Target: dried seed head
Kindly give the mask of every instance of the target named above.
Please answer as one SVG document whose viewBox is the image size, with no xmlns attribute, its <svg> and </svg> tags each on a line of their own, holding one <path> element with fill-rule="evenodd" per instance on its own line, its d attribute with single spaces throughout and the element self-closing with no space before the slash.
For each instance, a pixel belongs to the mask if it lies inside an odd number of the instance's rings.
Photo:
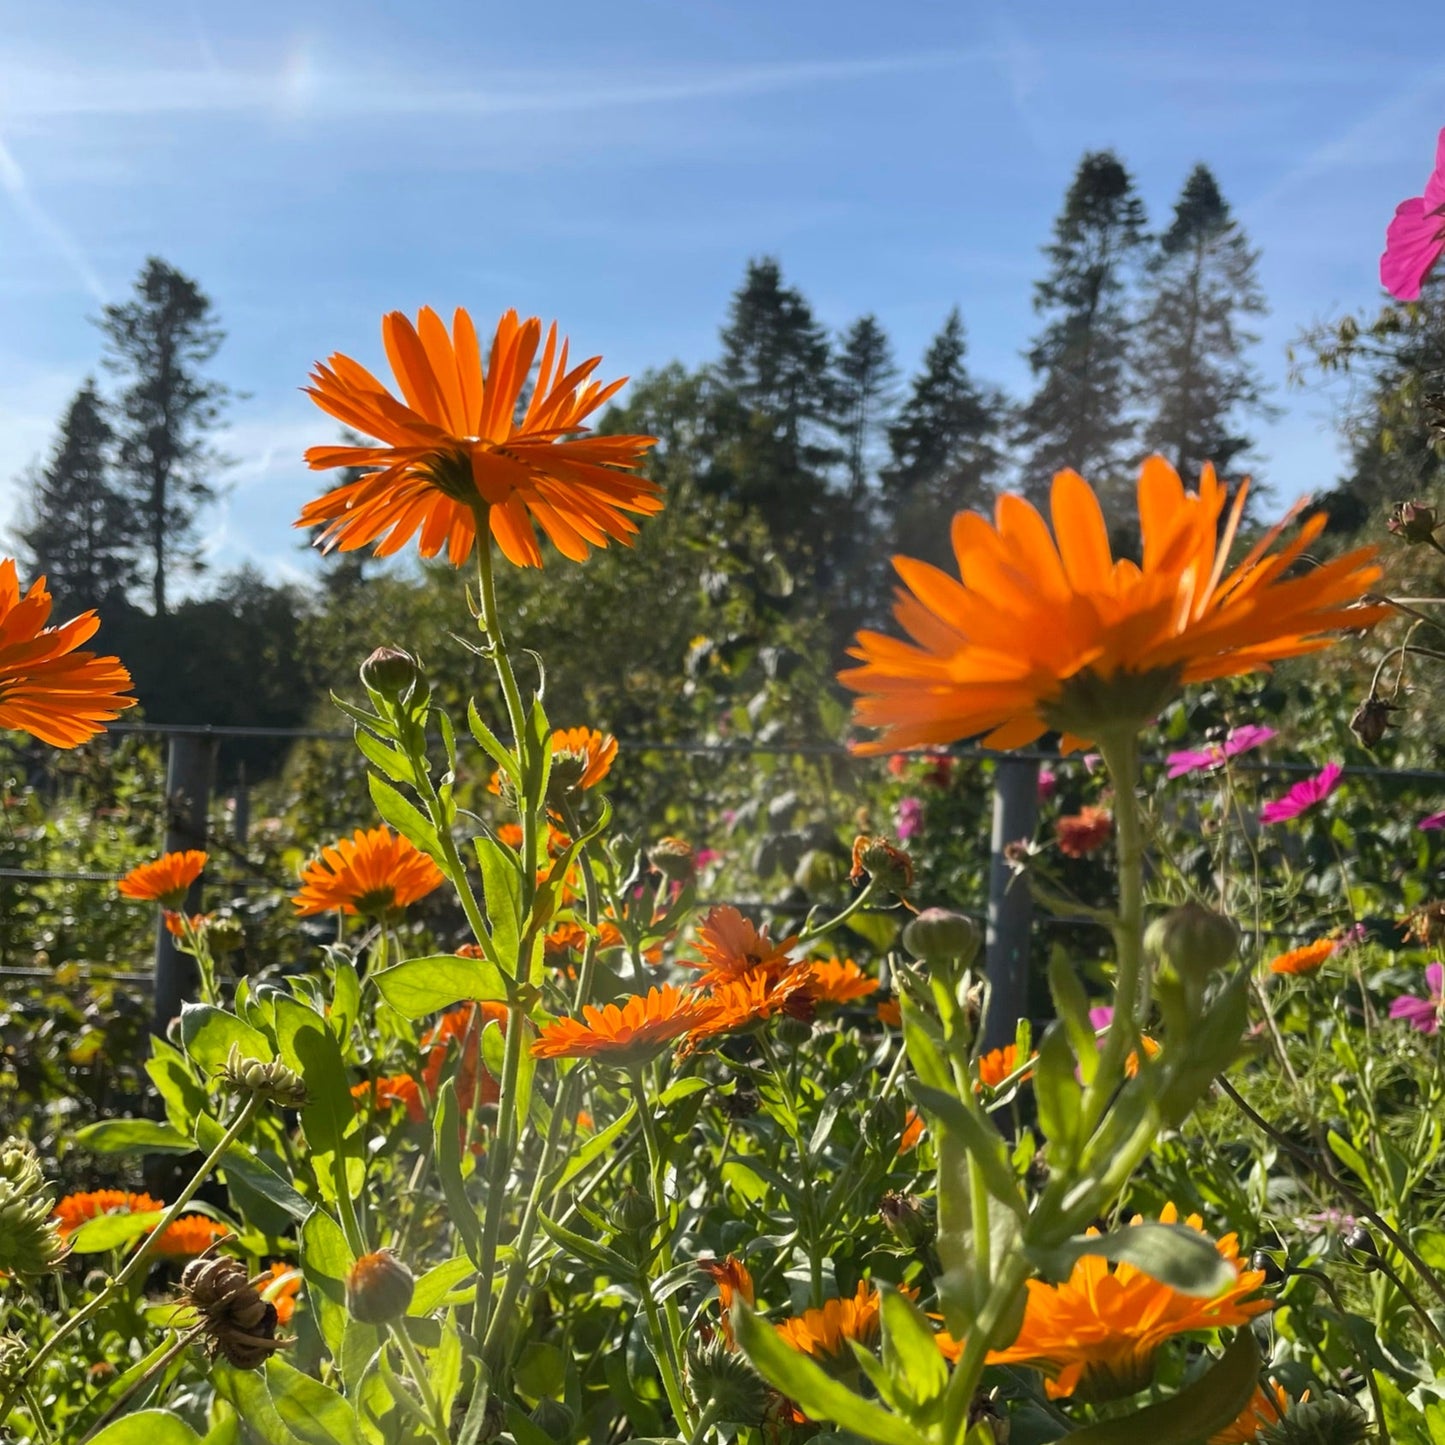
<svg viewBox="0 0 1445 1445">
<path fill-rule="evenodd" d="M 1362 1445 L 1372 1434 L 1367 1416 L 1354 1402 L 1340 1396 L 1327 1396 L 1318 1400 L 1298 1403 L 1289 1408 L 1283 1420 L 1262 1426 L 1256 1438 L 1260 1445 Z"/>
<path fill-rule="evenodd" d="M 220 1356 L 237 1369 L 258 1370 L 272 1354 L 292 1343 L 276 1337 L 278 1318 L 275 1306 L 264 1299 L 242 1263 L 226 1255 L 194 1259 L 185 1267 L 181 1279 L 182 1301 L 196 1309 L 201 1317 L 209 1358 Z"/>
<path fill-rule="evenodd" d="M 865 876 L 891 892 L 902 895 L 912 887 L 914 880 L 914 869 L 911 856 L 881 836 L 859 835 L 854 842 L 852 852 L 852 867 L 849 877 L 855 883 L 862 881 Z"/>
<path fill-rule="evenodd" d="M 1410 501 L 1397 504 L 1387 523 L 1388 530 L 1401 538 L 1409 545 L 1429 544 L 1439 524 L 1435 509 L 1422 501 Z"/>
<path fill-rule="evenodd" d="M 1380 698 L 1371 696 L 1360 703 L 1350 720 L 1349 726 L 1364 748 L 1373 749 L 1382 740 L 1391 725 L 1390 713 L 1399 709 Z"/>
<path fill-rule="evenodd" d="M 238 1046 L 233 1044 L 226 1061 L 217 1075 L 223 1086 L 232 1092 L 255 1095 L 264 1100 L 297 1109 L 306 1103 L 307 1095 L 304 1083 L 297 1073 L 279 1061 L 263 1061 L 242 1056 Z"/>
</svg>

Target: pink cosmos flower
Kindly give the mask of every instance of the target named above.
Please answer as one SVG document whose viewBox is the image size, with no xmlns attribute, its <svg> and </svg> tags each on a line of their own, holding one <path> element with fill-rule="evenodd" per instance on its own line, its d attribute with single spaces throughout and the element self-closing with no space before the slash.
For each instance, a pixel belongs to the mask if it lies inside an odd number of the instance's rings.
<svg viewBox="0 0 1445 1445">
<path fill-rule="evenodd" d="M 1330 762 L 1316 775 L 1295 785 L 1281 798 L 1266 804 L 1260 813 L 1260 822 L 1266 825 L 1293 819 L 1322 801 L 1335 790 L 1343 767 L 1337 762 Z"/>
<path fill-rule="evenodd" d="M 1425 971 L 1428 994 L 1426 998 L 1407 995 L 1393 1000 L 1389 1012 L 1390 1018 L 1407 1022 L 1411 1027 L 1425 1034 L 1433 1035 L 1439 1030 L 1442 1004 L 1445 1004 L 1445 966 L 1437 962 L 1429 965 Z"/>
<path fill-rule="evenodd" d="M 1423 281 L 1445 250 L 1445 128 L 1437 139 L 1435 167 L 1426 183 L 1423 196 L 1412 197 L 1400 203 L 1388 228 L 1386 247 L 1379 263 L 1382 286 L 1397 300 L 1418 301 Z"/>
<path fill-rule="evenodd" d="M 920 798 L 908 796 L 899 800 L 895 809 L 895 831 L 900 841 L 906 841 L 923 831 L 924 804 Z"/>
<path fill-rule="evenodd" d="M 1047 802 L 1052 798 L 1057 790 L 1058 782 L 1057 775 L 1047 767 L 1041 767 L 1038 776 L 1038 798 L 1040 802 Z"/>
<path fill-rule="evenodd" d="M 1198 771 L 1215 769 L 1234 756 L 1270 741 L 1276 736 L 1275 730 L 1266 726 L 1248 725 L 1231 730 L 1222 744 L 1211 744 L 1203 750 L 1187 750 L 1170 753 L 1167 758 L 1169 769 L 1167 777 L 1173 779 Z"/>
<path fill-rule="evenodd" d="M 707 847 L 699 847 L 695 854 L 695 867 L 700 872 L 721 859 L 722 855 L 720 851 Z"/>
<path fill-rule="evenodd" d="M 1432 831 L 1445 829 L 1445 812 L 1438 812 L 1421 819 L 1417 824 L 1417 830 Z"/>
</svg>

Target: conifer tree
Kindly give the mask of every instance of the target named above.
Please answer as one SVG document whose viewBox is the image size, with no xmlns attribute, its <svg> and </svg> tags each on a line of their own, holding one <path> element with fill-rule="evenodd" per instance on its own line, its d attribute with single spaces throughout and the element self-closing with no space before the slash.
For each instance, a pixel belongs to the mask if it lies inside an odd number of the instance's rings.
<svg viewBox="0 0 1445 1445">
<path fill-rule="evenodd" d="M 876 317 L 869 313 L 860 318 L 842 335 L 835 359 L 838 429 L 843 448 L 849 499 L 856 510 L 862 506 L 871 473 L 875 438 L 883 431 L 894 398 L 892 387 L 898 375 L 888 338 Z"/>
<path fill-rule="evenodd" d="M 63 612 L 109 606 L 121 599 L 134 577 L 134 514 L 111 477 L 109 461 L 113 437 L 92 378 L 87 378 L 67 407 L 50 460 L 33 474 L 17 539 L 28 563 L 26 571 L 32 577 L 44 574 Z"/>
<path fill-rule="evenodd" d="M 960 312 L 954 308 L 929 346 L 895 423 L 888 430 L 891 463 L 881 472 L 881 485 L 890 531 L 890 550 L 942 564 L 950 554 L 949 529 L 952 516 L 962 509 L 986 509 L 1003 456 L 998 445 L 1005 416 L 1003 395 L 974 381 L 966 368 L 966 335 Z"/>
<path fill-rule="evenodd" d="M 218 495 L 211 479 L 225 462 L 209 442 L 209 434 L 221 423 L 230 390 L 201 371 L 215 355 L 225 335 L 214 316 L 210 300 L 191 279 L 158 258 L 150 257 L 139 274 L 131 301 L 106 306 L 99 324 L 106 341 L 105 364 L 121 378 L 122 389 L 114 407 L 118 470 L 142 527 L 155 616 L 166 615 L 168 578 L 174 568 L 198 566 L 194 543 L 198 510 Z"/>
<path fill-rule="evenodd" d="M 1139 399 L 1144 410 L 1143 449 L 1163 454 L 1192 486 L 1206 461 L 1225 475 L 1253 441 L 1240 430 L 1244 412 L 1265 412 L 1260 379 L 1245 354 L 1259 338 L 1246 329 L 1248 317 L 1263 315 L 1267 308 L 1256 277 L 1257 257 L 1230 211 L 1210 170 L 1200 163 L 1192 170 L 1176 203 L 1172 223 L 1160 238 L 1150 263 L 1145 308 L 1138 338 Z"/>
<path fill-rule="evenodd" d="M 826 436 L 837 415 L 827 332 L 800 291 L 785 285 L 776 259 L 750 261 L 744 280 L 732 300 L 716 372 L 719 382 L 712 399 L 709 487 L 759 512 L 781 544 L 793 552 L 808 551 L 818 542 L 827 518 L 827 469 L 837 457 Z"/>
<path fill-rule="evenodd" d="M 1027 452 L 1025 490 L 1036 498 L 1045 497 L 1055 471 L 1074 468 L 1098 488 L 1107 510 L 1115 511 L 1132 479 L 1137 425 L 1129 412 L 1130 389 L 1127 297 L 1145 242 L 1145 213 L 1128 172 L 1112 151 L 1088 152 L 1081 161 L 1045 252 L 1051 269 L 1035 288 L 1034 309 L 1048 319 L 1026 355 L 1038 385 L 1019 413 L 1018 437 Z"/>
</svg>

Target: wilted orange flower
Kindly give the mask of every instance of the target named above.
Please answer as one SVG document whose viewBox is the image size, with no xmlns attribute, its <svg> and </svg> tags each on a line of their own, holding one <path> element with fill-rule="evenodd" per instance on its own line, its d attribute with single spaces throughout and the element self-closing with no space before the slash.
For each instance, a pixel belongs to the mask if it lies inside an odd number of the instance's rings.
<svg viewBox="0 0 1445 1445">
<path fill-rule="evenodd" d="M 1208 1445 L 1250 1445 L 1257 1440 L 1260 1430 L 1278 1423 L 1285 1418 L 1291 1403 L 1289 1396 L 1281 1385 L 1271 1379 L 1268 1390 L 1262 1385 L 1257 1385 L 1253 1395 L 1232 1423 L 1209 1437 Z"/>
<path fill-rule="evenodd" d="M 879 1002 L 876 1007 L 876 1014 L 879 1021 L 891 1027 L 897 1028 L 902 1026 L 901 1004 L 897 996 Z"/>
<path fill-rule="evenodd" d="M 807 991 L 815 1002 L 841 1004 L 851 1002 L 877 992 L 879 981 L 865 974 L 852 959 L 839 960 L 815 960 L 810 963 Z"/>
<path fill-rule="evenodd" d="M 860 835 L 855 838 L 852 850 L 849 880 L 855 884 L 875 876 L 899 893 L 905 892 L 912 887 L 914 880 L 914 867 L 911 855 L 893 845 L 883 836 Z"/>
<path fill-rule="evenodd" d="M 429 894 L 445 880 L 440 868 L 408 840 L 383 825 L 369 831 L 358 829 L 352 838 L 343 838 L 325 849 L 301 873 L 302 888 L 291 898 L 299 915 L 306 916 L 338 910 L 348 915 L 363 914 L 375 918 L 406 907 Z"/>
<path fill-rule="evenodd" d="M 1248 489 L 1242 486 L 1220 531 L 1227 498 L 1211 467 L 1204 467 L 1198 493 L 1187 493 L 1174 469 L 1157 455 L 1144 462 L 1137 488 L 1144 562 L 1113 561 L 1104 514 L 1091 487 L 1073 471 L 1062 471 L 1052 480 L 1052 533 L 1037 509 L 1013 494 L 999 498 L 993 523 L 974 512 L 959 513 L 951 531 L 959 578 L 912 558 L 893 559 L 904 585 L 896 591 L 895 617 L 911 642 L 862 631 L 851 654 L 862 663 L 839 679 L 859 695 L 853 718 L 881 734 L 857 750 L 874 754 L 980 736 L 993 748 L 1018 748 L 1057 728 L 1067 752 L 1113 728 L 1142 726 L 1185 683 L 1248 673 L 1328 645 L 1331 631 L 1368 626 L 1388 614 L 1384 606 L 1351 607 L 1381 576 L 1370 548 L 1351 551 L 1298 577 L 1284 577 L 1325 528 L 1324 514 L 1311 515 L 1290 543 L 1271 553 L 1289 519 L 1272 529 L 1226 577 L 1225 569 Z"/>
<path fill-rule="evenodd" d="M 208 855 L 199 849 L 164 854 L 158 859 L 137 866 L 118 881 L 117 888 L 121 895 L 139 901 L 154 901 L 173 909 L 181 904 L 187 891 L 205 868 Z"/>
<path fill-rule="evenodd" d="M 701 962 L 683 958 L 677 960 L 680 965 L 703 970 L 697 986 L 707 989 L 759 971 L 776 976 L 793 969 L 794 963 L 789 953 L 798 943 L 794 935 L 775 943 L 769 937 L 767 926 L 758 929 L 735 908 L 727 905 L 713 908 L 699 926 L 695 944 L 702 957 Z"/>
<path fill-rule="evenodd" d="M 1158 1056 L 1162 1051 L 1162 1046 L 1153 1038 L 1147 1035 L 1141 1035 L 1140 1040 L 1145 1059 L 1152 1059 Z M 1125 1062 L 1125 1073 L 1127 1077 L 1132 1078 L 1137 1076 L 1140 1066 L 1140 1056 L 1138 1051 L 1131 1051 Z"/>
<path fill-rule="evenodd" d="M 865 1346 L 871 1346 L 879 1335 L 880 1298 L 877 1290 L 866 1281 L 860 1281 L 853 1297 L 827 1300 L 822 1307 L 807 1310 L 801 1315 L 777 1322 L 774 1327 L 783 1340 L 797 1351 L 816 1357 L 832 1358 L 844 1353 L 847 1348 L 846 1341 L 853 1340 Z"/>
<path fill-rule="evenodd" d="M 904 1125 L 896 1153 L 901 1156 L 909 1152 L 917 1146 L 926 1131 L 925 1122 L 917 1107 L 910 1107 L 906 1113 Z"/>
<path fill-rule="evenodd" d="M 730 1348 L 736 1348 L 731 1324 L 730 1313 L 735 1298 L 742 1298 L 750 1307 L 755 1303 L 754 1284 L 750 1273 L 744 1264 L 730 1253 L 724 1260 L 704 1259 L 698 1261 L 698 1267 L 714 1281 L 718 1292 L 721 1333 Z"/>
<path fill-rule="evenodd" d="M 164 1211 L 166 1204 L 146 1194 L 108 1189 L 71 1194 L 59 1199 L 52 1216 L 57 1222 L 57 1230 L 62 1238 L 67 1238 L 83 1224 L 102 1215 L 147 1213 Z"/>
<path fill-rule="evenodd" d="M 376 1112 L 389 1109 L 394 1103 L 402 1103 L 410 1123 L 421 1123 L 426 1119 L 426 1113 L 418 1082 L 408 1074 L 381 1077 L 353 1085 L 350 1092 L 358 1107 L 369 1101 Z"/>
<path fill-rule="evenodd" d="M 218 1241 L 227 1237 L 232 1233 L 229 1227 L 204 1215 L 185 1215 L 176 1219 L 160 1234 L 154 1247 L 154 1253 L 161 1256 L 188 1257 L 202 1254 Z"/>
<path fill-rule="evenodd" d="M 138 701 L 127 693 L 132 684 L 130 674 L 117 658 L 77 649 L 96 632 L 100 624 L 96 613 L 90 610 L 59 626 L 48 626 L 53 603 L 42 576 L 22 595 L 14 560 L 8 558 L 0 560 L 0 728 L 24 732 L 56 748 L 72 749 L 104 730 L 102 726 Z"/>
<path fill-rule="evenodd" d="M 1016 1044 L 1009 1044 L 981 1055 L 977 1062 L 979 1083 L 991 1089 L 996 1089 L 1020 1067 Z M 1023 1074 L 1019 1082 L 1025 1081 L 1031 1077 L 1031 1070 Z"/>
<path fill-rule="evenodd" d="M 707 999 L 680 991 L 672 985 L 651 988 L 646 995 L 631 995 L 620 1008 L 612 1002 L 600 1008 L 584 1004 L 583 1019 L 560 1018 L 544 1026 L 530 1048 L 534 1057 L 577 1057 L 598 1058 L 621 1067 L 643 1062 L 705 1020 L 711 1007 Z"/>
<path fill-rule="evenodd" d="M 1247 1324 L 1253 1316 L 1270 1308 L 1269 1301 L 1249 1298 L 1264 1282 L 1264 1272 L 1246 1269 L 1239 1256 L 1237 1237 L 1231 1233 L 1218 1240 L 1215 1248 L 1235 1268 L 1236 1282 L 1208 1300 L 1182 1294 L 1125 1262 L 1113 1268 L 1101 1256 L 1085 1255 L 1076 1262 L 1067 1281 L 1057 1286 L 1031 1279 L 1023 1326 L 1011 1347 L 988 1354 L 989 1364 L 1028 1364 L 1043 1372 L 1050 1399 L 1076 1394 L 1085 1399 L 1116 1399 L 1144 1388 L 1151 1378 L 1154 1354 L 1164 1341 L 1174 1335 Z M 1170 1203 L 1160 1213 L 1162 1223 L 1177 1223 L 1178 1211 Z M 1184 1223 L 1203 1233 L 1200 1216 L 1190 1215 Z"/>
<path fill-rule="evenodd" d="M 184 914 L 170 909 L 165 909 L 162 916 L 165 927 L 172 936 L 179 938 L 185 937 L 188 928 L 193 933 L 199 933 L 205 926 L 210 916 L 203 913 L 193 914 L 188 917 Z"/>
<path fill-rule="evenodd" d="M 1078 814 L 1059 817 L 1056 826 L 1056 836 L 1061 852 L 1070 857 L 1080 858 L 1095 852 L 1109 840 L 1113 831 L 1113 819 L 1108 810 L 1092 805 L 1085 805 Z"/>
<path fill-rule="evenodd" d="M 1303 975 L 1315 972 L 1330 957 L 1337 951 L 1340 942 L 1336 939 L 1322 939 L 1276 956 L 1267 966 L 1271 973 L 1282 975 Z"/>
<path fill-rule="evenodd" d="M 455 311 L 451 336 L 436 311 L 423 307 L 415 327 L 399 310 L 382 319 L 383 342 L 403 400 L 353 359 L 337 353 L 314 369 L 308 394 L 328 414 L 383 445 L 310 447 L 305 457 L 312 470 L 363 467 L 368 475 L 327 492 L 304 508 L 297 526 L 324 526 L 322 545 L 349 551 L 374 542 L 376 556 L 393 555 L 418 533 L 420 554 L 430 558 L 445 549 L 452 564 L 460 567 L 472 550 L 479 518 L 484 518 L 504 556 L 518 566 L 542 565 L 534 522 L 565 557 L 578 562 L 611 539 L 629 545 L 638 528 L 627 514 L 656 514 L 663 506 L 657 485 L 631 474 L 655 439 L 636 435 L 591 436 L 583 422 L 622 387 L 626 378 L 604 385 L 591 379 L 600 356 L 569 368 L 567 341 L 558 348 L 556 323 L 549 328 L 525 413 L 517 420 L 518 404 L 542 339 L 541 320 L 506 311 L 498 323 L 485 372 L 474 324 L 465 309 Z"/>
<path fill-rule="evenodd" d="M 293 1266 L 273 1261 L 268 1270 L 255 1282 L 263 1298 L 274 1305 L 278 1324 L 284 1326 L 290 1322 L 295 1312 L 296 1300 L 302 1285 L 302 1276 L 300 1270 Z"/>
</svg>

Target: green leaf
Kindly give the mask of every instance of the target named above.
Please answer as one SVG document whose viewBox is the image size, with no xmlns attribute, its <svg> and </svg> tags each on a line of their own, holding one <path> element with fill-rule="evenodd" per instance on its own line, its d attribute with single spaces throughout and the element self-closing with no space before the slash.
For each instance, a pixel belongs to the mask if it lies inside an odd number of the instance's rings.
<svg viewBox="0 0 1445 1445">
<path fill-rule="evenodd" d="M 461 1335 L 452 1312 L 448 1316 L 442 1327 L 440 1343 L 431 1356 L 430 1363 L 431 1384 L 444 1419 L 450 1419 L 452 1406 L 460 1390 L 462 1381 L 463 1359 Z"/>
<path fill-rule="evenodd" d="M 929 1409 L 947 1387 L 949 1370 L 927 1318 L 909 1299 L 888 1285 L 881 1285 L 880 1290 L 883 1365 L 894 1387 L 894 1404 L 922 1426 L 933 1412 Z"/>
<path fill-rule="evenodd" d="M 409 759 L 397 749 L 387 745 L 368 729 L 358 724 L 354 730 L 354 742 L 364 757 L 394 782 L 409 782 L 413 772 Z"/>
<path fill-rule="evenodd" d="M 637 1278 L 637 1268 L 633 1263 L 614 1251 L 555 1222 L 543 1214 L 540 1218 L 543 1229 L 563 1250 L 574 1258 L 597 1267 L 618 1280 L 631 1281 Z"/>
<path fill-rule="evenodd" d="M 1056 1282 L 1067 1278 L 1077 1260 L 1086 1255 L 1097 1255 L 1114 1262 L 1126 1262 L 1180 1293 L 1208 1299 L 1231 1286 L 1238 1277 L 1234 1266 L 1220 1254 L 1213 1241 L 1198 1231 L 1183 1225 L 1148 1222 L 1131 1225 L 1107 1235 L 1074 1238 L 1050 1249 L 1028 1249 L 1029 1258 L 1046 1278 Z"/>
<path fill-rule="evenodd" d="M 548 1192 L 552 1193 L 564 1186 L 584 1170 L 596 1159 L 608 1151 L 630 1123 L 636 1114 L 636 1103 L 634 1099 L 619 1119 L 570 1152 L 558 1179 Z"/>
<path fill-rule="evenodd" d="M 1372 1186 L 1373 1180 L 1370 1168 L 1360 1151 L 1335 1131 L 1331 1130 L 1327 1135 L 1327 1144 L 1331 1151 L 1343 1163 L 1357 1175 L 1361 1182 L 1368 1186 Z"/>
<path fill-rule="evenodd" d="M 870 944 L 878 954 L 886 953 L 893 945 L 900 931 L 900 923 L 888 913 L 861 912 L 851 915 L 846 921 L 847 927 Z"/>
<path fill-rule="evenodd" d="M 295 1437 L 306 1445 L 366 1445 L 355 1411 L 343 1397 L 332 1389 L 273 1356 L 265 1366 L 266 1382 L 277 1414 Z"/>
<path fill-rule="evenodd" d="M 331 1007 L 328 1020 L 339 1040 L 344 1044 L 360 1014 L 361 1006 L 359 974 L 350 959 L 341 958 L 334 961 L 332 969 L 333 985 Z"/>
<path fill-rule="evenodd" d="M 474 1206 L 466 1191 L 462 1170 L 461 1113 L 456 1097 L 454 1079 L 447 1079 L 439 1091 L 433 1124 L 434 1146 L 438 1176 L 450 1211 L 451 1221 L 458 1231 L 469 1259 L 479 1268 L 481 1259 L 481 1229 Z"/>
<path fill-rule="evenodd" d="M 162 1039 L 152 1037 L 151 1054 L 144 1067 L 165 1103 L 167 1119 L 180 1133 L 188 1132 L 193 1126 L 195 1119 L 206 1112 L 208 1105 L 206 1091 L 196 1082 L 191 1065 L 180 1051 Z"/>
<path fill-rule="evenodd" d="M 292 998 L 278 998 L 275 1024 L 282 1060 L 301 1075 L 309 1095 L 300 1117 L 321 1193 L 334 1200 L 343 1190 L 354 1196 L 362 1182 L 361 1160 L 357 1158 L 354 1172 L 347 1160 L 359 1150 L 360 1135 L 353 1126 L 357 1114 L 350 1093 L 349 1079 L 338 1041 L 320 1014 Z"/>
<path fill-rule="evenodd" d="M 396 789 L 373 773 L 368 773 L 368 785 L 372 799 L 382 819 L 445 870 L 448 865 L 436 829 L 426 817 Z"/>
<path fill-rule="evenodd" d="M 1022 1220 L 1026 1215 L 1026 1206 L 1003 1139 L 992 1125 L 979 1120 L 956 1096 L 910 1080 L 909 1091 L 924 1110 L 935 1117 L 940 1130 L 953 1133 L 960 1139 L 970 1159 L 980 1166 L 988 1192 Z"/>
<path fill-rule="evenodd" d="M 191 1138 L 169 1125 L 151 1119 L 109 1119 L 84 1127 L 75 1134 L 73 1142 L 76 1147 L 98 1153 L 187 1153 L 196 1151 L 196 1144 Z"/>
<path fill-rule="evenodd" d="M 99 1216 L 84 1223 L 70 1235 L 69 1243 L 73 1252 L 79 1254 L 100 1253 L 121 1247 L 149 1232 L 164 1217 L 164 1209 L 134 1213 L 123 1213 Z"/>
<path fill-rule="evenodd" d="M 468 724 L 474 738 L 483 749 L 516 784 L 520 784 L 521 774 L 515 757 L 486 725 L 481 718 L 474 701 L 468 701 Z"/>
<path fill-rule="evenodd" d="M 1424 1411 L 1407 1397 L 1395 1382 L 1383 1372 L 1376 1370 L 1373 1375 L 1383 1409 L 1384 1424 L 1393 1445 L 1437 1445 L 1442 1437 L 1436 1433 L 1436 1422 L 1431 1420 L 1429 1410 Z"/>
<path fill-rule="evenodd" d="M 1045 1030 L 1034 1066 L 1034 1083 L 1040 1128 L 1050 1144 L 1050 1159 L 1059 1170 L 1067 1170 L 1076 1162 L 1082 1150 L 1082 1089 L 1076 1076 L 1076 1059 L 1065 1028 L 1057 1022 Z"/>
<path fill-rule="evenodd" d="M 1091 1082 L 1097 1070 L 1099 1050 L 1094 1028 L 1089 1016 L 1089 1000 L 1072 963 L 1061 950 L 1051 957 L 1048 967 L 1048 983 L 1057 1018 L 1062 1022 L 1085 1085 Z"/>
<path fill-rule="evenodd" d="M 785 1344 L 771 1325 L 759 1318 L 740 1298 L 734 1302 L 732 1314 L 733 1329 L 739 1345 L 765 1379 L 799 1405 L 812 1419 L 832 1421 L 881 1445 L 927 1445 L 927 1439 L 902 1418 L 874 1402 L 866 1400 L 826 1374 L 811 1358 Z"/>
<path fill-rule="evenodd" d="M 1251 1397 L 1256 1386 L 1260 1364 L 1259 1352 L 1250 1328 L 1241 1328 L 1220 1359 L 1205 1373 L 1173 1397 L 1122 1417 L 1074 1431 L 1063 1438 L 1058 1445 L 1138 1445 L 1141 1440 L 1154 1445 L 1194 1445 L 1218 1432 L 1233 1421 Z"/>
<path fill-rule="evenodd" d="M 373 978 L 377 988 L 389 1004 L 408 1019 L 416 1020 L 464 1001 L 505 1001 L 508 997 L 508 981 L 494 963 L 483 959 L 460 958 L 454 955 L 432 955 L 407 961 L 379 971 Z"/>
<path fill-rule="evenodd" d="M 550 1342 L 533 1340 L 525 1346 L 513 1371 L 514 1381 L 526 1395 L 536 1399 L 561 1395 L 565 1386 L 566 1374 L 566 1358 L 558 1347 Z"/>
<path fill-rule="evenodd" d="M 516 857 L 509 848 L 483 834 L 473 840 L 481 870 L 487 919 L 492 935 L 496 958 L 504 964 L 511 963 L 513 977 L 525 975 L 519 955 L 522 921 L 522 896 L 521 877 Z"/>
<path fill-rule="evenodd" d="M 417 1278 L 412 1300 L 407 1313 L 414 1316 L 425 1316 L 440 1306 L 462 1281 L 470 1279 L 477 1272 L 470 1259 L 463 1255 L 436 1265 Z"/>
<path fill-rule="evenodd" d="M 210 1005 L 186 1002 L 182 1006 L 180 1028 L 181 1036 L 187 1055 L 207 1075 L 214 1075 L 226 1061 L 232 1047 L 236 1046 L 241 1056 L 267 1062 L 274 1058 L 274 1051 L 265 1036 L 235 1015 Z"/>
<path fill-rule="evenodd" d="M 88 1445 L 201 1445 L 201 1437 L 191 1428 L 170 1411 L 147 1409 L 126 1416 L 113 1422 L 91 1438 Z"/>
<path fill-rule="evenodd" d="M 286 1426 L 277 1411 L 263 1377 L 256 1372 L 238 1370 L 222 1361 L 211 1367 L 210 1378 L 219 1395 L 233 1407 L 245 1422 L 248 1445 L 299 1445 L 297 1438 Z"/>
<path fill-rule="evenodd" d="M 262 1160 L 247 1146 L 237 1141 L 229 1147 L 218 1167 L 225 1172 L 228 1185 L 238 1191 L 249 1190 L 279 1210 L 292 1221 L 299 1222 L 306 1218 L 312 1206 L 289 1182 Z M 197 1120 L 197 1143 L 208 1154 L 218 1146 L 225 1131 L 212 1116 L 204 1115 Z M 281 1228 L 269 1231 L 273 1233 L 284 1233 L 289 1226 L 283 1224 Z M 242 1212 L 249 1214 L 249 1208 Z"/>
<path fill-rule="evenodd" d="M 515 1119 L 525 1122 L 529 1116 L 536 1061 L 526 1043 L 524 1034 L 517 1065 L 514 1094 L 515 1102 Z M 506 1038 L 500 1024 L 490 1020 L 482 1031 L 480 1046 L 484 1065 L 493 1078 L 500 1080 L 504 1077 Z"/>
<path fill-rule="evenodd" d="M 345 1302 L 345 1281 L 355 1261 L 355 1256 L 340 1225 L 327 1211 L 317 1208 L 310 1212 L 300 1232 L 300 1265 L 306 1285 L 307 1299 L 327 1348 L 334 1357 L 339 1355 L 343 1336 L 349 1317 Z"/>
</svg>

